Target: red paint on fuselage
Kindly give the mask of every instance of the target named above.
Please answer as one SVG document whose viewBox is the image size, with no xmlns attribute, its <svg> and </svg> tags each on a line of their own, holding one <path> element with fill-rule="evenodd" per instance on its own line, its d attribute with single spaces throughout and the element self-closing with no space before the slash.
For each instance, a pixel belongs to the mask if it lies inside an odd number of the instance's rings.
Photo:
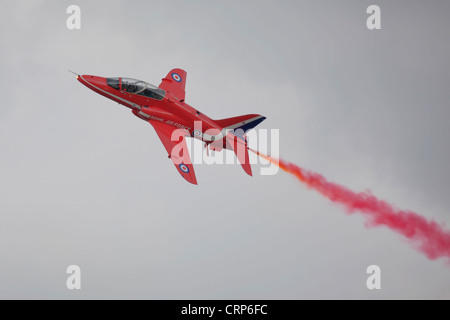
<svg viewBox="0 0 450 320">
<path fill-rule="evenodd" d="M 128 108 L 132 109 L 133 114 L 146 121 L 153 120 L 163 122 L 176 127 L 188 130 L 192 138 L 193 135 L 195 121 L 201 121 L 202 125 L 202 133 L 211 129 L 216 129 L 218 133 L 223 129 L 219 126 L 210 118 L 189 105 L 183 101 L 178 101 L 178 99 L 168 91 L 162 100 L 153 99 L 148 97 L 135 94 L 113 88 L 107 84 L 106 78 L 90 75 L 81 75 L 76 78 L 84 85 L 97 93 L 118 103 Z M 195 138 L 202 140 L 201 137 L 195 136 Z M 211 141 L 205 141 L 208 143 Z"/>
</svg>

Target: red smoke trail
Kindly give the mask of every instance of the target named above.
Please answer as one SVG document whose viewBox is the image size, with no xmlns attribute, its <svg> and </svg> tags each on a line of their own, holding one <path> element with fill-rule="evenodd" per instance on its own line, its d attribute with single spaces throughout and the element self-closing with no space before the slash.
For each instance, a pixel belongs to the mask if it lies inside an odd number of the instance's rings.
<svg viewBox="0 0 450 320">
<path fill-rule="evenodd" d="M 417 250 L 425 254 L 427 258 L 434 260 L 443 257 L 450 258 L 450 231 L 445 230 L 443 225 L 438 224 L 434 220 L 429 221 L 415 212 L 395 209 L 391 204 L 377 198 L 368 192 L 364 192 L 356 193 L 345 187 L 328 181 L 321 175 L 302 168 L 294 164 L 282 160 L 278 160 L 249 149 L 260 156 L 277 165 L 283 170 L 293 175 L 311 189 L 315 190 L 332 201 L 342 205 L 351 213 L 358 211 L 362 213 L 368 220 L 368 226 L 385 226 L 409 239 Z"/>
</svg>

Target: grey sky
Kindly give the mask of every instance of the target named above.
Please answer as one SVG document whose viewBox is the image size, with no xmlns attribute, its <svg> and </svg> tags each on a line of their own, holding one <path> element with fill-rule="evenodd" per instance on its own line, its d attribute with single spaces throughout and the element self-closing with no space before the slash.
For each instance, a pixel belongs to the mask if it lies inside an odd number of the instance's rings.
<svg viewBox="0 0 450 320">
<path fill-rule="evenodd" d="M 133 77 L 158 85 L 170 69 L 180 67 L 188 71 L 186 102 L 215 119 L 257 112 L 267 117 L 261 128 L 280 128 L 282 158 L 321 173 L 329 179 L 358 191 L 370 189 L 374 194 L 398 206 L 450 225 L 450 144 L 449 107 L 450 47 L 448 40 L 450 2 L 444 1 L 235 1 L 33 1 L 6 2 L 0 15 L 2 106 L 0 110 L 0 298 L 98 298 L 203 299 L 396 298 L 450 299 L 450 269 L 444 261 L 429 261 L 401 237 L 384 228 L 366 229 L 361 215 L 350 215 L 285 174 L 248 177 L 238 165 L 195 166 L 199 186 L 187 184 L 173 167 L 152 127 L 133 116 L 129 110 L 83 87 L 67 69 L 86 74 Z M 67 265 L 78 264 L 82 271 L 82 290 L 76 293 L 65 288 Z M 382 30 L 370 32 L 365 26 L 367 6 L 378 3 L 382 11 Z M 366 287 L 366 268 L 375 263 L 382 269 L 382 291 L 369 291 Z M 82 22 L 80 32 L 66 29 L 66 7 L 72 3 L 81 6 Z"/>
</svg>

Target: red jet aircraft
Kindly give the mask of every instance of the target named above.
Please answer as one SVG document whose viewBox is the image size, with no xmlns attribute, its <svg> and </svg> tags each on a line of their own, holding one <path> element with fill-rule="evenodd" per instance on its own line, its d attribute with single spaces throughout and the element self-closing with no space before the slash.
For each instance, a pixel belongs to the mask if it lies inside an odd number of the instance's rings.
<svg viewBox="0 0 450 320">
<path fill-rule="evenodd" d="M 218 152 L 224 148 L 233 150 L 246 173 L 252 175 L 245 132 L 253 128 L 266 119 L 263 115 L 252 114 L 218 120 L 212 119 L 185 103 L 186 70 L 178 69 L 172 69 L 157 87 L 143 81 L 128 78 L 114 77 L 107 78 L 90 75 L 77 75 L 77 79 L 84 85 L 99 94 L 119 103 L 131 109 L 133 114 L 141 119 L 150 123 L 154 128 L 179 173 L 190 183 L 197 184 L 195 173 L 187 148 L 185 137 L 192 137 L 205 142 L 205 147 Z M 178 152 L 174 152 L 176 148 Z"/>
</svg>

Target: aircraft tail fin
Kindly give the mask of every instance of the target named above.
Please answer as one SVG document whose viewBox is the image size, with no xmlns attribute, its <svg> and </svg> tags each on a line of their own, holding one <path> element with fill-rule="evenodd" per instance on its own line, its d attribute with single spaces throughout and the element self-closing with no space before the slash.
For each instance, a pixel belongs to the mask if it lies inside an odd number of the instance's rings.
<svg viewBox="0 0 450 320">
<path fill-rule="evenodd" d="M 224 129 L 228 129 L 226 136 L 226 143 L 225 148 L 233 150 L 237 157 L 239 162 L 244 170 L 248 175 L 252 176 L 252 172 L 250 162 L 248 151 L 247 141 L 245 133 L 259 124 L 267 118 L 263 116 L 256 114 L 250 114 L 241 116 L 218 120 L 214 120 L 218 125 Z"/>
<path fill-rule="evenodd" d="M 260 115 L 254 114 L 245 115 L 229 118 L 218 120 L 214 120 L 218 125 L 225 129 L 231 129 L 235 130 L 239 129 L 243 130 L 244 133 L 253 128 L 266 119 L 266 117 Z"/>
</svg>

